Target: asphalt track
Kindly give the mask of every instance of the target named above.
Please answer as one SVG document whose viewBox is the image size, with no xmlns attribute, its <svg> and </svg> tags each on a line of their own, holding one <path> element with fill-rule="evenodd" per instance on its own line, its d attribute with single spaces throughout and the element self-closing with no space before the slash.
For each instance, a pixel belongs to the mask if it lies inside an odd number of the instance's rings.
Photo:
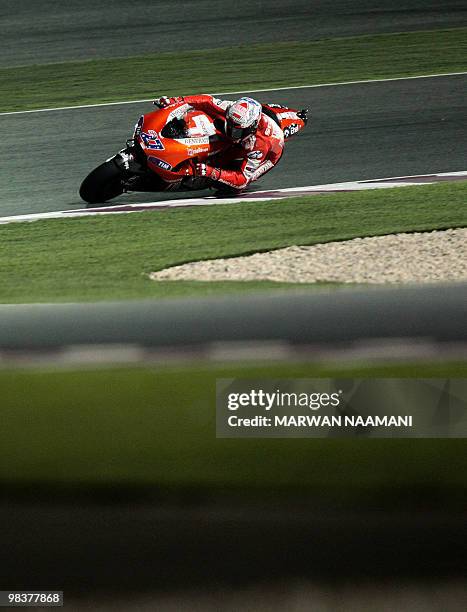
<svg viewBox="0 0 467 612">
<path fill-rule="evenodd" d="M 253 94 L 262 101 L 271 101 L 311 109 L 312 121 L 303 132 L 287 143 L 285 155 L 277 167 L 254 185 L 254 190 L 275 189 L 347 181 L 465 170 L 467 166 L 465 143 L 467 139 L 467 75 L 447 76 L 304 88 Z M 3 157 L 0 169 L 0 216 L 79 208 L 84 206 L 77 193 L 81 181 L 88 172 L 123 146 L 140 114 L 153 110 L 149 103 L 129 104 L 0 116 L 3 149 L 9 153 Z M 114 203 L 137 202 L 167 199 L 167 194 L 132 194 L 117 198 Z"/>
<path fill-rule="evenodd" d="M 2 0 L 0 10 L 0 67 L 110 57 L 122 57 L 175 50 L 195 49 L 281 41 L 291 41 L 403 31 L 457 27 L 467 24 L 467 9 L 464 0 L 355 0 L 261 0 L 256 1 L 202 0 L 193 1 L 179 0 L 113 0 L 109 2 L 96 2 L 92 0 L 50 0 L 44 3 L 37 0 Z"/>
</svg>

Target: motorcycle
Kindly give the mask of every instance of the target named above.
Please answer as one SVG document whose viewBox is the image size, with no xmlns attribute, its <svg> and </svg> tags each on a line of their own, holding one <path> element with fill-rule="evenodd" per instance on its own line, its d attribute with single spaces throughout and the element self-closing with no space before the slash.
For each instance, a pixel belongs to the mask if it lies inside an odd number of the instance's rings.
<svg viewBox="0 0 467 612">
<path fill-rule="evenodd" d="M 133 136 L 126 142 L 126 147 L 91 171 L 81 184 L 80 197 L 89 204 L 101 203 L 112 199 L 128 191 L 188 191 L 204 189 L 212 185 L 210 179 L 194 176 L 193 168 L 196 163 L 208 160 L 212 163 L 216 156 L 232 144 L 225 139 L 222 132 L 211 117 L 184 102 L 179 103 L 142 115 L 135 126 Z M 303 129 L 307 121 L 307 108 L 299 111 L 278 104 L 263 104 L 262 111 L 280 126 L 286 140 Z"/>
</svg>

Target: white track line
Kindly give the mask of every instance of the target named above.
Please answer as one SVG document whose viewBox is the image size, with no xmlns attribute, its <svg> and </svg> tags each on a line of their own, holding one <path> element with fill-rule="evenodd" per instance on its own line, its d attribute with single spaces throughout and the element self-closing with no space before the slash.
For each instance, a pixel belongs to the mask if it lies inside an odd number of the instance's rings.
<svg viewBox="0 0 467 612">
<path fill-rule="evenodd" d="M 363 84 L 387 82 L 404 80 L 423 79 L 466 75 L 467 72 L 453 72 L 451 73 L 435 74 L 377 79 L 372 79 L 351 81 L 305 85 L 282 87 L 264 89 L 233 91 L 227 92 L 213 93 L 214 96 L 220 96 L 237 94 L 242 93 L 255 93 L 281 91 L 299 89 L 315 88 Z M 109 102 L 70 106 L 36 109 L 28 110 L 0 112 L 0 116 L 26 114 L 46 112 L 103 107 L 136 104 L 152 102 L 154 98 L 144 99 L 115 102 Z"/>
<path fill-rule="evenodd" d="M 159 209 L 216 205 L 251 202 L 260 202 L 293 197 L 309 194 L 318 194 L 334 192 L 360 191 L 374 189 L 387 189 L 397 187 L 404 187 L 423 184 L 431 184 L 441 181 L 445 178 L 467 180 L 467 171 L 460 172 L 436 173 L 425 175 L 416 175 L 369 180 L 279 189 L 246 193 L 234 198 L 218 198 L 211 196 L 200 198 L 189 198 L 142 203 L 118 204 L 94 208 L 59 211 L 12 216 L 0 217 L 0 225 L 21 222 L 29 222 L 47 219 L 58 219 L 116 214 L 125 214 Z"/>
</svg>

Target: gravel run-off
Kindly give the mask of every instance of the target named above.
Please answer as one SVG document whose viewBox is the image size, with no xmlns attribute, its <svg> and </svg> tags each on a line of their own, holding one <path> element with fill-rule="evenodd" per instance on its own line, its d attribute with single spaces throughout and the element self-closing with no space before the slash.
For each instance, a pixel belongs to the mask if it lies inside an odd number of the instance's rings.
<svg viewBox="0 0 467 612">
<path fill-rule="evenodd" d="M 395 234 L 305 246 L 294 246 L 245 256 L 194 262 L 173 267 L 149 274 L 152 280 L 244 281 L 263 280 L 297 283 L 309 283 L 326 281 L 346 283 L 390 283 L 456 281 L 467 281 L 467 228 L 438 231 Z"/>
</svg>

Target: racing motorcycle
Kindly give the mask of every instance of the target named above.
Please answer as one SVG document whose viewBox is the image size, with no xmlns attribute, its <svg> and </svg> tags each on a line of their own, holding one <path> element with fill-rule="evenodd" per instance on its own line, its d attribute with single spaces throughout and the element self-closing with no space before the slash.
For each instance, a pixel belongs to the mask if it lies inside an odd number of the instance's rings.
<svg viewBox="0 0 467 612">
<path fill-rule="evenodd" d="M 105 202 L 128 191 L 188 191 L 208 188 L 211 183 L 210 179 L 194 176 L 194 164 L 208 160 L 214 164 L 216 156 L 232 145 L 225 138 L 213 119 L 183 101 L 141 116 L 135 127 L 133 135 L 127 142 L 125 148 L 90 172 L 81 185 L 79 193 L 82 199 L 88 203 L 93 204 Z M 307 109 L 295 110 L 279 104 L 264 104 L 261 110 L 280 126 L 286 140 L 303 129 L 307 121 Z"/>
</svg>

